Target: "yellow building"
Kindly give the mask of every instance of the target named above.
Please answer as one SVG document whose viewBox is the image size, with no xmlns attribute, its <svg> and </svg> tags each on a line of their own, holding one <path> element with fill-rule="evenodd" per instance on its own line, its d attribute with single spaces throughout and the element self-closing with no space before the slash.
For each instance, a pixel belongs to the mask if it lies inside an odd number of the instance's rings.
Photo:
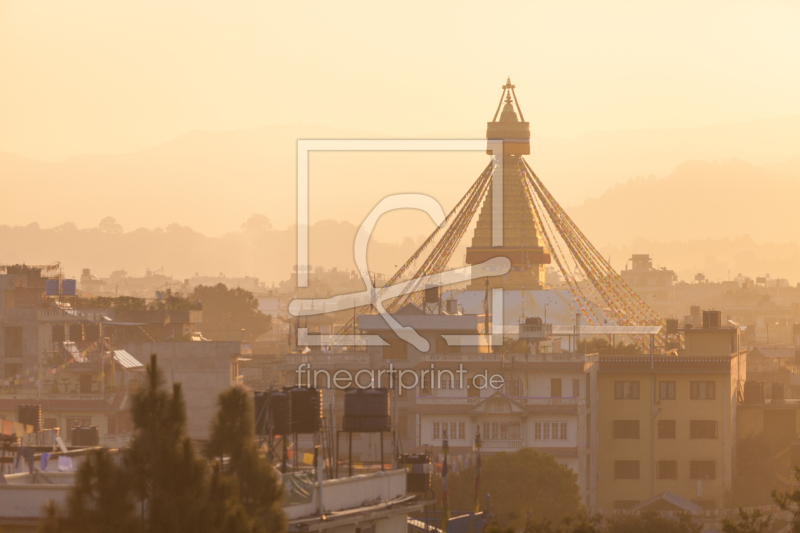
<svg viewBox="0 0 800 533">
<path fill-rule="evenodd" d="M 725 500 L 725 492 L 731 489 L 733 456 L 735 451 L 737 403 L 746 375 L 745 352 L 739 347 L 739 332 L 737 328 L 684 329 L 686 349 L 674 355 L 601 356 L 598 374 L 599 409 L 597 417 L 599 446 L 598 455 L 597 504 L 601 509 L 626 509 L 665 491 L 670 491 L 707 509 L 731 507 Z"/>
</svg>

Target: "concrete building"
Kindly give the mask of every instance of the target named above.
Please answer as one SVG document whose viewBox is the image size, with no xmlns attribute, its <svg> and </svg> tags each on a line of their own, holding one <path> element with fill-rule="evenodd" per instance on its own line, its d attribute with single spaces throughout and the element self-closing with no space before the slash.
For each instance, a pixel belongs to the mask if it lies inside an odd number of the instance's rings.
<svg viewBox="0 0 800 533">
<path fill-rule="evenodd" d="M 217 410 L 218 395 L 224 390 L 233 386 L 240 386 L 243 382 L 239 369 L 240 342 L 216 341 L 190 342 L 138 342 L 124 343 L 122 347 L 144 365 L 149 361 L 151 354 L 157 354 L 158 365 L 163 371 L 165 380 L 170 385 L 175 382 L 181 382 L 187 408 L 187 425 L 189 436 L 196 440 L 203 440 L 208 437 L 211 422 Z"/>
<path fill-rule="evenodd" d="M 680 302 L 676 299 L 674 284 L 677 280 L 677 275 L 671 270 L 664 268 L 655 268 L 649 254 L 634 254 L 630 259 L 631 268 L 620 271 L 621 277 L 631 289 L 655 311 L 664 318 L 676 318 L 682 316 L 684 312 Z"/>
<path fill-rule="evenodd" d="M 283 507 L 288 519 L 288 531 L 316 531 L 342 533 L 394 533 L 406 531 L 409 514 L 422 509 L 424 503 L 406 493 L 406 470 L 392 470 L 340 479 L 314 480 L 307 484 L 308 491 L 299 498 L 291 498 Z M 75 482 L 74 472 L 23 473 L 5 476 L 6 483 L 0 484 L 0 525 L 4 533 L 26 533 L 36 531 L 46 503 L 52 501 L 63 506 Z M 285 474 L 284 486 L 294 474 Z"/>
<path fill-rule="evenodd" d="M 603 509 L 630 509 L 646 499 L 668 490 L 707 509 L 718 509 L 731 505 L 724 498 L 731 487 L 737 430 L 736 426 L 738 402 L 747 373 L 745 351 L 740 349 L 738 327 L 684 329 L 686 348 L 673 355 L 600 356 L 598 373 L 598 391 L 600 407 L 597 419 L 599 446 L 597 496 L 597 507 Z"/>
</svg>

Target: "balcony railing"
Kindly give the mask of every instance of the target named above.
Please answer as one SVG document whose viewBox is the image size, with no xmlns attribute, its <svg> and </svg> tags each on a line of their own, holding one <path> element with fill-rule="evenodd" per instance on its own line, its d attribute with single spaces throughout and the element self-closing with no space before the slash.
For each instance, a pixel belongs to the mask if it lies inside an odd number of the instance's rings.
<svg viewBox="0 0 800 533">
<path fill-rule="evenodd" d="M 582 405 L 586 399 L 579 397 L 510 397 L 508 398 L 522 405 L 542 405 L 546 406 L 567 405 Z M 416 403 L 420 405 L 464 405 L 477 404 L 489 397 L 458 397 L 436 396 L 420 396 L 416 398 Z"/>
<path fill-rule="evenodd" d="M 498 450 L 518 449 L 523 447 L 523 442 L 521 439 L 505 440 L 487 440 L 489 439 L 483 441 L 482 446 L 483 451 Z"/>
<path fill-rule="evenodd" d="M 594 362 L 598 361 L 598 354 L 592 354 L 558 353 L 536 354 L 488 354 L 474 353 L 472 354 L 430 354 L 422 356 L 422 362 L 481 362 L 485 363 L 492 362 L 505 362 L 510 364 L 513 358 L 513 363 L 535 363 Z"/>
<path fill-rule="evenodd" d="M 313 364 L 328 364 L 351 363 L 369 363 L 369 355 L 364 352 L 359 353 L 346 352 L 335 354 L 290 354 L 286 356 L 285 364 L 298 364 L 302 363 Z"/>
<path fill-rule="evenodd" d="M 60 322 L 77 321 L 85 319 L 85 317 L 82 312 L 74 310 L 66 310 L 55 308 L 49 309 L 39 309 L 37 312 L 37 317 L 39 321 L 46 322 Z"/>
</svg>

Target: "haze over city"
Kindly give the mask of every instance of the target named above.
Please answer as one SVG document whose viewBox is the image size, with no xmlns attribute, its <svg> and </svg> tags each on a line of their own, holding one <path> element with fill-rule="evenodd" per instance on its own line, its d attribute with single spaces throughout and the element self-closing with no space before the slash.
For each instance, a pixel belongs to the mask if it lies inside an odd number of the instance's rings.
<svg viewBox="0 0 800 533">
<path fill-rule="evenodd" d="M 0 0 L 0 530 L 15 533 L 698 533 L 800 533 L 800 51 L 800 3 L 793 1 L 362 2 L 57 1 Z"/>
</svg>

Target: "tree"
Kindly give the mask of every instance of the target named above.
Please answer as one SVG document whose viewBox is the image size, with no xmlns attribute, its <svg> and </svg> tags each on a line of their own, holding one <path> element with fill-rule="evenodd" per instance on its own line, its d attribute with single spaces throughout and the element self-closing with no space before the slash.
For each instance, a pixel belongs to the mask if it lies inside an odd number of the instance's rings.
<svg viewBox="0 0 800 533">
<path fill-rule="evenodd" d="M 218 403 L 219 409 L 212 423 L 211 434 L 205 454 L 211 459 L 227 457 L 227 465 L 218 475 L 227 476 L 235 483 L 242 505 L 247 513 L 261 522 L 271 532 L 285 529 L 285 517 L 281 505 L 283 491 L 274 469 L 258 452 L 254 439 L 254 421 L 252 401 L 243 389 L 235 387 L 220 393 Z M 219 469 L 224 468 L 220 459 Z"/>
<path fill-rule="evenodd" d="M 261 312 L 258 308 L 258 301 L 251 292 L 239 288 L 229 289 L 221 283 L 214 286 L 197 286 L 189 299 L 201 302 L 203 310 L 202 332 L 205 337 L 214 340 L 239 340 L 243 337 L 241 330 L 244 329 L 243 339 L 251 342 L 270 329 L 271 323 L 271 317 Z"/>
<path fill-rule="evenodd" d="M 100 231 L 104 233 L 119 234 L 123 232 L 123 227 L 119 224 L 116 221 L 113 217 L 107 216 L 100 221 L 99 226 Z"/>
<path fill-rule="evenodd" d="M 655 512 L 644 512 L 637 515 L 622 515 L 613 517 L 607 520 L 604 530 L 607 533 L 699 533 L 702 529 L 702 524 L 693 521 L 691 515 L 684 513 L 677 518 L 663 516 L 659 513 Z"/>
<path fill-rule="evenodd" d="M 187 530 L 196 533 L 276 533 L 285 530 L 285 521 L 280 507 L 280 488 L 270 466 L 257 457 L 245 460 L 255 448 L 252 440 L 240 439 L 226 451 L 239 458 L 243 468 L 250 468 L 262 475 L 256 481 L 270 486 L 254 488 L 239 482 L 234 475 L 226 475 L 195 453 L 187 433 L 185 405 L 180 384 L 175 384 L 170 392 L 165 390 L 155 354 L 147 367 L 147 383 L 133 395 L 131 413 L 136 432 L 131 446 L 122 452 L 118 462 L 106 451 L 93 452 L 80 466 L 74 487 L 68 497 L 65 509 L 49 506 L 40 526 L 41 533 L 179 533 Z M 249 506 L 255 510 L 268 510 L 263 513 L 269 520 L 249 511 L 240 494 L 240 487 L 261 496 L 257 506 Z M 235 446 L 244 446 L 244 452 Z"/>
<path fill-rule="evenodd" d="M 774 501 L 783 511 L 789 511 L 792 515 L 791 528 L 792 533 L 800 533 L 800 490 L 796 490 L 790 491 L 781 491 L 773 490 L 772 495 Z M 794 478 L 800 482 L 800 468 L 795 467 Z"/>
<path fill-rule="evenodd" d="M 772 521 L 772 517 L 764 515 L 758 510 L 749 513 L 740 508 L 739 513 L 739 520 L 735 521 L 729 518 L 723 519 L 723 533 L 766 533 L 769 529 Z"/>
<path fill-rule="evenodd" d="M 267 216 L 259 214 L 254 214 L 245 222 L 241 226 L 244 232 L 248 232 L 261 233 L 269 231 L 273 229 L 271 221 Z"/>
<path fill-rule="evenodd" d="M 529 448 L 524 448 L 512 453 L 505 452 L 482 457 L 480 494 L 490 493 L 490 512 L 495 515 L 498 527 L 509 528 L 519 531 L 528 523 L 547 521 L 558 523 L 569 517 L 577 516 L 581 507 L 579 488 L 577 482 L 577 474 L 557 463 L 551 455 L 543 454 Z M 470 510 L 474 508 L 474 467 L 449 476 L 449 494 L 450 508 L 454 510 Z M 441 490 L 441 480 L 437 476 L 435 490 Z"/>
</svg>

